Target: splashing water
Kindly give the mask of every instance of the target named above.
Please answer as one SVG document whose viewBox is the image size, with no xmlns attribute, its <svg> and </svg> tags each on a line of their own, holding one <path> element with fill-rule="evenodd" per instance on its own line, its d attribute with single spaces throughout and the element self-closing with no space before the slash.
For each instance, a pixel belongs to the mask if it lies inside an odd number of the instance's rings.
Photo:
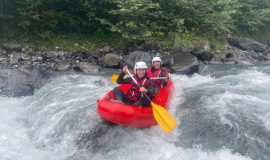
<svg viewBox="0 0 270 160">
<path fill-rule="evenodd" d="M 170 106 L 170 111 L 178 122 L 178 127 L 169 135 L 164 135 L 158 126 L 146 129 L 140 129 L 104 124 L 100 119 L 96 111 L 96 100 L 101 97 L 114 86 L 107 77 L 99 76 L 75 75 L 66 75 L 55 78 L 49 83 L 40 89 L 32 96 L 20 98 L 0 97 L 0 143 L 0 160 L 29 160 L 33 159 L 48 160 L 94 160 L 117 159 L 138 160 L 142 159 L 165 160 L 189 160 L 193 159 L 204 160 L 225 160 L 270 159 L 270 96 L 270 78 L 267 67 L 257 68 L 237 68 L 231 69 L 232 73 L 227 68 L 216 70 L 226 72 L 221 78 L 212 78 L 206 73 L 216 69 L 207 66 L 200 75 L 195 75 L 191 77 L 176 75 L 172 76 L 175 86 L 175 90 Z"/>
</svg>

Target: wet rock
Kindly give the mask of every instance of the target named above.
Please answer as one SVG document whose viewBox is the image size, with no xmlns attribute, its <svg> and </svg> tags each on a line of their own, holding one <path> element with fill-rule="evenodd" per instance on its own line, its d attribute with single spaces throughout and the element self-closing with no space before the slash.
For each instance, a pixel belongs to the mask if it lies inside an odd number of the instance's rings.
<svg viewBox="0 0 270 160">
<path fill-rule="evenodd" d="M 209 61 L 213 58 L 213 54 L 210 52 L 202 52 L 201 54 L 197 55 L 197 59 L 203 62 Z"/>
<path fill-rule="evenodd" d="M 235 53 L 227 53 L 225 56 L 225 58 L 235 58 L 237 57 L 233 54 Z"/>
<path fill-rule="evenodd" d="M 137 51 L 135 51 L 133 52 L 128 55 L 123 57 L 122 64 L 125 65 L 129 65 L 127 66 L 131 69 L 133 69 L 134 66 L 136 62 L 141 61 L 143 61 L 147 63 L 147 65 L 150 65 L 151 64 L 152 56 L 149 52 Z"/>
<path fill-rule="evenodd" d="M 173 72 L 176 73 L 182 74 L 191 75 L 198 72 L 199 68 L 199 64 L 197 58 L 193 55 L 189 53 L 180 53 L 178 54 L 174 54 L 173 57 L 173 63 L 174 61 L 172 68 Z"/>
<path fill-rule="evenodd" d="M 81 71 L 85 73 L 91 73 L 95 74 L 99 73 L 99 68 L 101 67 L 94 65 L 93 65 L 87 62 L 81 62 L 80 61 L 79 66 L 74 66 L 73 69 L 77 71 Z"/>
<path fill-rule="evenodd" d="M 10 43 L 6 43 L 2 45 L 2 48 L 10 52 L 15 51 L 15 52 L 19 52 L 22 51 L 23 46 L 19 44 Z"/>
<path fill-rule="evenodd" d="M 193 49 L 192 54 L 196 56 L 198 60 L 203 61 L 201 62 L 210 61 L 213 57 L 213 56 L 210 45 L 207 43 L 205 44 L 201 44 L 194 48 L 194 51 Z"/>
<path fill-rule="evenodd" d="M 245 38 L 242 38 L 233 36 L 229 36 L 227 39 L 230 45 L 231 45 L 240 49 L 245 50 L 252 50 L 256 52 L 264 52 L 266 49 L 266 45 L 260 43 L 256 41 Z"/>
<path fill-rule="evenodd" d="M 61 57 L 65 55 L 66 53 L 67 52 L 59 51 L 50 51 L 46 53 L 46 56 L 49 58 Z"/>
<path fill-rule="evenodd" d="M 121 64 L 124 65 L 128 65 L 129 69 L 130 67 L 132 70 L 136 62 L 141 61 L 142 61 L 146 62 L 148 66 L 150 66 L 152 62 L 152 58 L 155 56 L 160 56 L 162 60 L 162 65 L 166 67 L 171 67 L 173 63 L 173 57 L 169 52 L 154 54 L 148 52 L 138 51 L 134 51 L 128 55 L 124 56 L 122 61 Z"/>
<path fill-rule="evenodd" d="M 109 46 L 104 46 L 104 48 L 100 50 L 102 51 L 100 52 L 106 53 L 110 53 L 112 50 L 113 49 Z"/>
<path fill-rule="evenodd" d="M 10 62 L 9 62 L 11 65 L 18 64 L 20 57 L 21 59 L 20 55 L 16 54 L 11 54 L 9 55 L 10 59 Z"/>
<path fill-rule="evenodd" d="M 71 67 L 70 63 L 59 63 L 55 65 L 54 68 L 55 70 L 60 71 L 67 71 L 71 69 Z"/>
<path fill-rule="evenodd" d="M 97 51 L 92 51 L 89 53 L 92 57 L 97 58 L 101 57 L 101 53 L 100 52 L 96 50 Z"/>
<path fill-rule="evenodd" d="M 102 62 L 107 66 L 105 67 L 119 67 L 119 65 L 122 59 L 122 57 L 113 53 L 108 53 L 110 54 L 106 54 L 103 58 Z"/>
<path fill-rule="evenodd" d="M 35 89 L 40 87 L 44 85 L 48 79 L 49 77 L 49 73 L 43 70 L 26 68 L 20 68 L 18 69 L 1 69 L 0 72 L 0 94 L 4 95 L 13 96 L 23 96 L 32 95 Z"/>
<path fill-rule="evenodd" d="M 39 56 L 37 57 L 37 61 L 42 62 L 43 61 L 43 57 Z"/>
<path fill-rule="evenodd" d="M 31 58 L 32 57 L 28 54 L 21 54 L 21 60 L 26 61 L 30 60 Z"/>
<path fill-rule="evenodd" d="M 255 64 L 249 61 L 243 60 L 237 60 L 237 62 L 236 60 L 237 64 L 242 65 L 253 65 Z"/>
<path fill-rule="evenodd" d="M 165 52 L 167 53 L 160 54 L 160 56 L 162 60 L 162 66 L 165 67 L 170 68 L 173 64 L 174 63 L 173 60 L 173 54 L 172 56 L 169 52 Z"/>
</svg>

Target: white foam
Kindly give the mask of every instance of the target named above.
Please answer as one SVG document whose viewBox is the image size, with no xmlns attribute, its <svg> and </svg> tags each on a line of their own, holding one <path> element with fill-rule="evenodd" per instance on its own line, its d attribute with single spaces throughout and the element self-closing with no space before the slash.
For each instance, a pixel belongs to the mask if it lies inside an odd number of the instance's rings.
<svg viewBox="0 0 270 160">
<path fill-rule="evenodd" d="M 185 148 L 177 143 L 181 134 L 181 125 L 169 135 L 164 135 L 158 126 L 143 130 L 117 126 L 102 134 L 92 136 L 102 136 L 102 141 L 90 140 L 90 143 L 101 143 L 101 147 L 95 151 L 84 149 L 78 149 L 74 142 L 78 133 L 87 131 L 87 128 L 94 128 L 100 120 L 96 112 L 96 106 L 95 101 L 115 86 L 110 84 L 110 80 L 97 76 L 70 75 L 57 78 L 37 91 L 33 96 L 22 98 L 16 98 L 0 97 L 0 129 L 0 160 L 37 160 L 85 159 L 94 160 L 121 159 L 130 160 L 200 160 L 250 160 L 250 158 L 233 152 L 227 148 L 223 148 L 216 151 L 205 151 L 203 147 L 199 146 L 194 146 L 190 148 Z M 199 87 L 205 84 L 213 83 L 220 80 L 205 76 L 195 75 L 191 77 L 174 75 L 172 77 L 176 88 L 170 106 L 170 112 L 174 117 L 176 112 L 184 101 L 183 92 L 188 89 Z M 206 100 L 209 108 L 220 109 L 220 113 L 225 114 L 230 112 L 226 106 L 235 98 L 246 98 L 231 92 L 227 92 L 211 97 L 212 99 Z M 258 102 L 267 104 L 267 102 L 251 95 L 247 95 L 246 100 L 252 102 Z M 181 121 L 183 114 L 177 117 L 177 121 Z M 269 114 L 265 114 L 265 119 L 270 119 Z M 270 123 L 265 122 L 267 126 Z"/>
</svg>

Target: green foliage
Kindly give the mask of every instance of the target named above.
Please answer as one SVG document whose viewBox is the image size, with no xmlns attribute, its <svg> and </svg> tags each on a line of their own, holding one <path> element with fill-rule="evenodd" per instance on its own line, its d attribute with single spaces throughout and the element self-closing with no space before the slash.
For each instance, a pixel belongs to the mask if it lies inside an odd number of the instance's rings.
<svg viewBox="0 0 270 160">
<path fill-rule="evenodd" d="M 111 19 L 107 17 L 101 18 L 99 19 L 101 23 L 110 26 L 110 30 L 113 32 L 116 32 L 120 34 L 125 38 L 130 39 L 151 39 L 151 37 L 163 37 L 170 34 L 170 33 L 177 32 L 181 31 L 183 26 L 183 20 L 179 14 L 174 14 L 175 9 L 167 7 L 166 5 L 172 5 L 173 1 L 165 1 L 168 3 L 166 4 L 162 1 L 157 1 L 155 2 L 151 0 L 128 0 L 124 1 L 120 0 L 115 0 L 114 3 L 116 7 L 106 12 L 113 17 L 116 17 Z"/>
<path fill-rule="evenodd" d="M 187 30 L 204 34 L 220 35 L 221 34 L 230 32 L 233 27 L 233 23 L 232 14 L 236 12 L 238 7 L 237 0 L 210 0 L 212 1 L 206 0 L 178 0 L 178 4 L 181 8 L 181 13 L 183 16 L 185 20 L 185 25 L 187 29 Z"/>
<path fill-rule="evenodd" d="M 87 33 L 95 31 L 97 28 L 95 25 L 96 21 L 94 20 L 95 10 L 94 6 L 92 1 L 84 0 L 79 0 L 75 1 L 69 0 L 21 0 L 16 2 L 21 6 L 18 9 L 20 14 L 19 21 L 19 25 L 24 31 L 36 34 L 40 34 L 41 37 L 45 35 L 49 32 L 56 33 L 70 33 L 74 32 Z"/>
<path fill-rule="evenodd" d="M 90 36 L 96 33 L 104 33 L 104 36 L 118 35 L 127 40 L 144 40 L 155 43 L 161 41 L 168 40 L 168 43 L 182 41 L 191 47 L 197 41 L 208 39 L 214 39 L 225 33 L 233 33 L 253 37 L 258 37 L 269 36 L 270 20 L 270 0 L 172 0 L 75 0 L 0 0 L 0 30 L 4 33 L 3 28 L 11 28 L 5 26 L 15 23 L 20 31 L 39 38 L 48 41 L 53 37 L 57 39 L 57 37 L 51 35 L 59 35 Z"/>
<path fill-rule="evenodd" d="M 239 0 L 240 7 L 239 10 L 233 17 L 235 21 L 236 29 L 233 31 L 236 33 L 247 36 L 257 36 L 261 37 L 264 36 L 269 33 L 270 23 L 270 1 L 268 0 Z"/>
<path fill-rule="evenodd" d="M 189 51 L 191 51 L 196 45 L 201 43 L 205 41 L 207 41 L 207 39 L 205 39 L 202 37 L 197 35 L 193 32 L 189 32 L 187 31 L 185 32 L 175 36 L 174 41 L 175 39 L 174 43 L 179 44 L 180 44 Z"/>
</svg>

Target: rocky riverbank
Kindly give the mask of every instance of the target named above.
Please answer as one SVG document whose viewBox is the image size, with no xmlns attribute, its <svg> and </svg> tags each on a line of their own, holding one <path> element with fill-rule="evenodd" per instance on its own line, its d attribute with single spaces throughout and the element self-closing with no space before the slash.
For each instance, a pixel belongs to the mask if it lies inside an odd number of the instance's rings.
<svg viewBox="0 0 270 160">
<path fill-rule="evenodd" d="M 22 45 L 13 43 L 5 43 L 1 45 L 0 52 L 0 67 L 2 68 L 0 72 L 0 94 L 15 96 L 20 96 L 31 95 L 35 89 L 44 85 L 51 75 L 67 71 L 74 71 L 86 74 L 98 74 L 102 71 L 107 70 L 113 70 L 110 72 L 118 72 L 114 69 L 118 69 L 127 64 L 131 69 L 136 61 L 143 60 L 150 64 L 152 57 L 157 53 L 159 53 L 163 61 L 163 65 L 167 67 L 169 71 L 174 73 L 191 75 L 199 71 L 199 63 L 221 64 L 244 65 L 270 64 L 270 47 L 253 40 L 228 35 L 224 39 L 224 47 L 219 50 L 215 50 L 208 42 L 199 45 L 192 49 L 186 49 L 180 44 L 176 44 L 170 48 L 166 46 L 158 45 L 149 45 L 142 43 L 134 43 L 134 45 L 115 48 L 113 48 L 108 45 L 94 50 L 80 49 L 73 52 L 62 50 L 57 47 L 53 50 L 34 50 L 26 45 Z"/>
</svg>

